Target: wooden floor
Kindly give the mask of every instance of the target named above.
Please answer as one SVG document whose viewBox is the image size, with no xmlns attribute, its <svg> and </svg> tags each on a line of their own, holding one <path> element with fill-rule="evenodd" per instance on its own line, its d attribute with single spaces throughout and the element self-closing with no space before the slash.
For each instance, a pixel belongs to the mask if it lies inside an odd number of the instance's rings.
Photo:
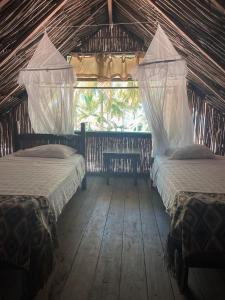
<svg viewBox="0 0 225 300">
<path fill-rule="evenodd" d="M 167 271 L 164 261 L 164 251 L 169 225 L 169 219 L 165 212 L 160 198 L 156 192 L 150 190 L 144 180 L 139 180 L 137 188 L 131 179 L 123 178 L 111 179 L 108 187 L 103 178 L 99 177 L 88 177 L 88 190 L 78 192 L 66 207 L 59 220 L 58 231 L 60 242 L 61 259 L 51 284 L 48 288 L 51 292 L 51 299 L 72 300 L 141 300 L 160 299 L 164 300 L 177 299 L 205 299 L 216 300 L 225 299 L 225 271 L 191 269 L 189 280 L 190 291 L 187 297 L 180 295 L 175 281 Z M 43 295 L 38 298 L 44 300 Z"/>
</svg>

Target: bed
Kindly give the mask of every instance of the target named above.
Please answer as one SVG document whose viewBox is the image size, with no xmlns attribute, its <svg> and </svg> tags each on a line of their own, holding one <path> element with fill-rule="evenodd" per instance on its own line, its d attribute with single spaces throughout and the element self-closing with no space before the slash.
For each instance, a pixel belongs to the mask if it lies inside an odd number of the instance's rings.
<svg viewBox="0 0 225 300">
<path fill-rule="evenodd" d="M 172 160 L 167 156 L 155 157 L 151 172 L 153 183 L 157 188 L 166 209 L 171 218 L 170 232 L 168 236 L 167 247 L 168 260 L 169 266 L 173 268 L 177 276 L 178 283 L 182 292 L 187 288 L 188 272 L 189 267 L 225 267 L 225 158 L 220 156 L 215 156 L 215 159 L 200 159 Z"/>
<path fill-rule="evenodd" d="M 36 293 L 46 282 L 53 268 L 54 262 L 54 254 L 57 244 L 56 226 L 58 218 L 66 204 L 74 194 L 79 186 L 86 187 L 85 162 L 85 128 L 82 124 L 82 130 L 78 135 L 60 136 L 44 134 L 16 135 L 15 140 L 15 150 L 23 149 L 46 144 L 62 144 L 76 148 L 77 152 L 65 159 L 53 158 L 27 157 L 16 156 L 16 153 L 0 158 L 0 263 L 1 267 L 8 267 L 17 268 L 23 270 L 28 281 L 27 288 L 28 286 L 27 294 L 32 298 Z"/>
</svg>

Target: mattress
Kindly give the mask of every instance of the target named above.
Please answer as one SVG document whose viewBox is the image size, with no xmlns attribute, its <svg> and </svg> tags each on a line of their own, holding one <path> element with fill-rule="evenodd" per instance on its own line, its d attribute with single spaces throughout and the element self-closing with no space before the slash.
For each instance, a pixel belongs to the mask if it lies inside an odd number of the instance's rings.
<svg viewBox="0 0 225 300">
<path fill-rule="evenodd" d="M 30 291 L 33 295 L 43 286 L 47 279 L 53 268 L 54 256 L 54 250 L 57 246 L 56 221 L 63 208 L 76 191 L 84 176 L 85 172 L 85 167 L 84 158 L 80 155 L 76 154 L 66 159 L 43 158 L 15 157 L 13 154 L 0 159 L 0 263 L 6 263 L 26 270 L 29 273 Z"/>
<path fill-rule="evenodd" d="M 151 176 L 153 181 L 153 185 L 157 186 L 158 191 L 162 199 L 168 213 L 170 213 L 173 207 L 175 198 L 178 193 L 183 192 L 209 193 L 220 194 L 225 194 L 225 158 L 220 156 L 216 156 L 216 159 L 209 159 L 177 160 L 171 160 L 165 156 L 159 156 L 155 158 L 151 172 Z"/>
<path fill-rule="evenodd" d="M 68 158 L 64 159 L 49 158 L 19 157 L 12 155 L 6 156 L 0 159 L 0 195 L 23 195 L 42 196 L 48 199 L 55 216 L 58 217 L 64 206 L 70 199 L 76 191 L 84 176 L 85 172 L 85 166 L 84 159 L 80 154 L 75 154 Z"/>
</svg>

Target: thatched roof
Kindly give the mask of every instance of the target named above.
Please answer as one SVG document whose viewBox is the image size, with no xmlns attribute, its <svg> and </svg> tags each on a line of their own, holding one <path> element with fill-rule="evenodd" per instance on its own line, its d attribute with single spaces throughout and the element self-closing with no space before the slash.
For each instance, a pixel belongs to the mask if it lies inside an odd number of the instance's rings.
<svg viewBox="0 0 225 300">
<path fill-rule="evenodd" d="M 149 45 L 156 30 L 157 23 L 159 22 L 180 54 L 188 61 L 188 78 L 191 84 L 207 95 L 208 101 L 221 111 L 225 112 L 225 5 L 223 0 L 135 0 L 25 0 L 1 0 L 0 5 L 0 83 L 0 113 L 4 112 L 21 101 L 17 96 L 20 90 L 17 84 L 17 78 L 20 69 L 26 66 L 46 28 L 51 39 L 56 46 L 65 55 L 72 51 L 91 52 L 116 50 L 121 51 L 135 51 L 146 50 Z M 103 24 L 112 23 L 116 29 L 110 29 Z M 102 41 L 105 35 L 104 44 Z M 102 49 L 100 45 L 105 45 Z M 119 27 L 116 23 L 120 23 Z"/>
</svg>

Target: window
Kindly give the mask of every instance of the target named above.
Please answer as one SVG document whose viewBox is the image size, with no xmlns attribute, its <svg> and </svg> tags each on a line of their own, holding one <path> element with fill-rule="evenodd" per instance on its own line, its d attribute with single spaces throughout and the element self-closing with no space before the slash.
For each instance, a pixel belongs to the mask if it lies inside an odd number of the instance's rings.
<svg viewBox="0 0 225 300">
<path fill-rule="evenodd" d="M 140 100 L 139 89 L 136 82 L 130 81 L 113 81 L 101 82 L 93 81 L 91 82 L 79 81 L 74 92 L 76 116 L 76 129 L 78 129 L 80 122 L 87 122 L 87 130 L 94 131 L 100 130 L 101 131 L 148 131 L 147 123 Z"/>
</svg>

